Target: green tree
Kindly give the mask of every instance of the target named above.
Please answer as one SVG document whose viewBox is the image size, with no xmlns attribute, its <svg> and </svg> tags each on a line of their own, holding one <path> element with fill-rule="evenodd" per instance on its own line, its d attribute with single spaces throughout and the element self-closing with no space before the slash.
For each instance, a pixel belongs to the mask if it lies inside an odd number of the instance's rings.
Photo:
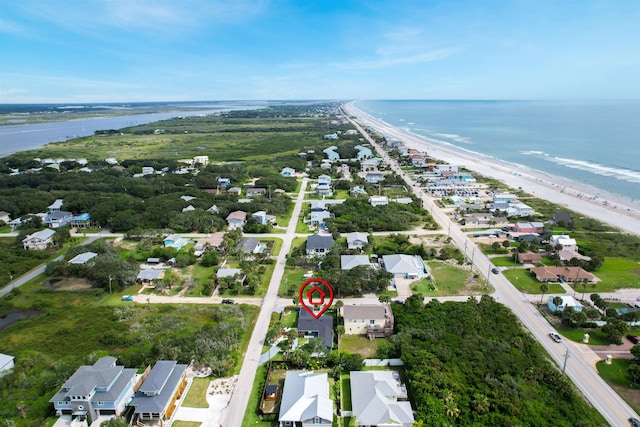
<svg viewBox="0 0 640 427">
<path fill-rule="evenodd" d="M 561 306 L 563 301 L 561 297 L 559 296 L 555 296 L 552 300 L 553 305 L 556 307 L 556 314 L 559 310 L 560 305 Z"/>
<path fill-rule="evenodd" d="M 543 298 L 546 293 L 549 289 L 549 287 L 547 283 L 542 283 L 540 286 L 540 290 L 542 294 L 541 297 L 540 303 L 542 304 Z"/>
<path fill-rule="evenodd" d="M 628 368 L 628 373 L 631 378 L 632 378 L 634 386 L 635 385 L 637 385 L 640 380 L 640 364 L 636 363 L 631 363 Z"/>
<path fill-rule="evenodd" d="M 622 344 L 622 338 L 626 332 L 628 328 L 626 322 L 620 320 L 614 319 L 609 319 L 605 325 L 601 329 L 605 336 L 606 341 L 612 344 Z"/>
</svg>

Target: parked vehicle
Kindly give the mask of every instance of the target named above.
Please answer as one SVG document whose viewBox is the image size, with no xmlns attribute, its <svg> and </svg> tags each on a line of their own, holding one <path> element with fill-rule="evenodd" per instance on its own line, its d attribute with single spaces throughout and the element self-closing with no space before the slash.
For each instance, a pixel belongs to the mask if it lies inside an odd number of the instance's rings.
<svg viewBox="0 0 640 427">
<path fill-rule="evenodd" d="M 224 299 L 220 302 L 222 302 L 222 304 L 235 304 L 235 301 L 232 299 Z"/>
<path fill-rule="evenodd" d="M 495 274 L 499 274 L 500 270 L 497 267 L 493 267 L 491 270 L 491 272 Z"/>
<path fill-rule="evenodd" d="M 133 301 L 133 297 L 130 295 L 125 295 L 121 297 L 122 301 Z"/>
<path fill-rule="evenodd" d="M 554 340 L 556 343 L 560 343 L 562 340 L 562 338 L 556 333 L 552 331 L 552 332 L 549 333 L 549 335 L 553 341 Z"/>
<path fill-rule="evenodd" d="M 640 337 L 629 334 L 626 337 L 634 344 L 638 344 L 639 341 L 640 343 Z"/>
</svg>

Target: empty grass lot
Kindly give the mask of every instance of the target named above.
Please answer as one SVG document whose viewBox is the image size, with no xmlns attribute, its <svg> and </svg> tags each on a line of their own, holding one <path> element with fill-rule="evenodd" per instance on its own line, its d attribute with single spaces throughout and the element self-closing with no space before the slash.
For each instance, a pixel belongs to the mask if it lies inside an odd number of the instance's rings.
<svg viewBox="0 0 640 427">
<path fill-rule="evenodd" d="M 386 341 L 383 339 L 370 340 L 364 336 L 356 335 L 343 335 L 340 340 L 340 351 L 347 351 L 353 353 L 357 353 L 361 355 L 365 358 L 373 358 L 377 357 L 377 350 L 380 343 Z"/>
<path fill-rule="evenodd" d="M 601 268 L 592 273 L 602 280 L 596 284 L 595 288 L 591 288 L 591 292 L 609 292 L 624 288 L 640 288 L 640 262 L 626 258 L 605 258 Z"/>
<path fill-rule="evenodd" d="M 211 381 L 209 378 L 194 377 L 186 397 L 182 405 L 187 407 L 200 408 L 208 408 L 209 405 L 206 399 L 206 395 L 209 385 Z"/>
<path fill-rule="evenodd" d="M 557 331 L 566 338 L 576 342 L 582 343 L 585 332 L 590 335 L 589 344 L 594 345 L 610 345 L 605 339 L 605 335 L 601 330 L 597 329 L 591 330 L 592 329 L 587 330 L 580 328 L 572 328 L 564 326 L 557 327 Z"/>
<path fill-rule="evenodd" d="M 433 285 L 429 279 L 423 279 L 410 285 L 413 293 L 420 293 L 426 296 L 467 295 L 488 292 L 482 280 L 478 279 L 475 283 L 467 278 L 471 275 L 471 271 L 447 263 L 435 261 L 429 261 L 428 266 L 434 280 L 435 290 L 430 290 Z"/>
</svg>

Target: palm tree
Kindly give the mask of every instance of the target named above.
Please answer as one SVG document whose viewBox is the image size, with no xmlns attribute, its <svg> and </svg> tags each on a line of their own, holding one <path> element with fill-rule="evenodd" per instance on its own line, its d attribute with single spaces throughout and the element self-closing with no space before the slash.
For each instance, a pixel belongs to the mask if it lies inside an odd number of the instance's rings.
<svg viewBox="0 0 640 427">
<path fill-rule="evenodd" d="M 554 310 L 557 311 L 558 311 L 558 307 L 561 305 L 562 305 L 563 300 L 562 299 L 560 296 L 555 296 L 554 298 L 553 296 L 552 302 L 556 309 Z"/>
<path fill-rule="evenodd" d="M 540 290 L 542 293 L 540 302 L 542 305 L 543 298 L 545 293 L 548 292 L 549 288 L 548 284 L 546 283 L 542 283 L 540 286 Z"/>
</svg>

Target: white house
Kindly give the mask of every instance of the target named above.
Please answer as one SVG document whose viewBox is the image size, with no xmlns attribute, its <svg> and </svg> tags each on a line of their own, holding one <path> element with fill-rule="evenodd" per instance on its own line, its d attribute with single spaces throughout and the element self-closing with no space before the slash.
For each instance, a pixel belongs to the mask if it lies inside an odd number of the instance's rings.
<svg viewBox="0 0 640 427">
<path fill-rule="evenodd" d="M 383 255 L 383 263 L 386 271 L 392 273 L 394 277 L 398 278 L 421 279 L 428 276 L 424 263 L 421 257 L 417 255 L 396 254 L 392 255 Z"/>
<path fill-rule="evenodd" d="M 45 229 L 26 236 L 22 241 L 24 249 L 35 250 L 43 250 L 47 248 L 53 241 L 53 236 L 55 235 L 55 231 L 51 229 Z"/>
<path fill-rule="evenodd" d="M 184 238 L 177 234 L 172 234 L 167 236 L 164 240 L 164 247 L 172 247 L 176 249 L 177 250 L 179 250 L 190 242 L 187 238 Z"/>
<path fill-rule="evenodd" d="M 368 255 L 341 255 L 341 270 L 350 270 L 358 266 L 363 266 L 372 267 L 372 264 L 370 263 Z"/>
<path fill-rule="evenodd" d="M 207 155 L 203 155 L 201 156 L 195 156 L 193 159 L 193 163 L 196 164 L 200 164 L 204 166 L 207 166 L 209 163 L 209 158 Z"/>
<path fill-rule="evenodd" d="M 535 210 L 529 206 L 524 203 L 509 203 L 509 207 L 507 209 L 507 216 L 511 217 L 514 216 L 519 217 L 523 217 L 530 216 L 535 214 Z"/>
<path fill-rule="evenodd" d="M 268 215 L 265 211 L 258 211 L 252 214 L 252 218 L 255 218 L 259 224 L 264 225 L 268 224 L 272 224 L 276 222 L 276 217 L 272 215 Z"/>
<path fill-rule="evenodd" d="M 370 196 L 369 201 L 370 205 L 375 207 L 376 206 L 383 206 L 388 204 L 388 197 L 386 196 Z"/>
<path fill-rule="evenodd" d="M 291 177 L 295 175 L 296 171 L 296 170 L 290 167 L 286 167 L 281 170 L 280 174 L 285 177 Z"/>
<path fill-rule="evenodd" d="M 405 386 L 401 383 L 399 373 L 395 371 L 351 371 L 350 375 L 352 410 L 352 419 L 355 419 L 355 426 L 411 427 L 415 423 L 411 404 L 407 399 L 407 391 Z"/>
<path fill-rule="evenodd" d="M 376 172 L 371 172 L 366 174 L 365 179 L 366 183 L 376 184 L 383 180 L 384 180 L 384 174 Z"/>
<path fill-rule="evenodd" d="M 327 175 L 320 175 L 318 178 L 318 182 L 317 186 L 316 191 L 318 195 L 330 196 L 332 195 L 331 184 L 331 177 Z"/>
<path fill-rule="evenodd" d="M 568 235 L 554 235 L 550 237 L 550 244 L 555 247 L 557 244 L 562 246 L 561 250 L 578 252 L 578 247 L 575 239 L 572 238 Z"/>
<path fill-rule="evenodd" d="M 148 175 L 153 174 L 155 170 L 154 169 L 153 167 L 145 166 L 143 167 L 142 168 L 142 174 L 144 175 Z"/>
<path fill-rule="evenodd" d="M 553 300 L 556 296 L 549 295 L 548 298 L 548 307 L 552 312 L 559 311 L 563 311 L 567 307 L 573 307 L 574 311 L 582 311 L 583 307 L 581 303 L 571 296 L 559 296 L 562 301 L 557 307 L 553 302 Z"/>
<path fill-rule="evenodd" d="M 348 249 L 352 249 L 363 248 L 368 242 L 368 235 L 365 233 L 357 232 L 354 232 L 346 234 Z"/>
<path fill-rule="evenodd" d="M 67 262 L 70 264 L 79 265 L 83 265 L 85 264 L 90 260 L 98 256 L 98 254 L 93 252 L 86 252 L 79 254 L 74 257 Z"/>
<path fill-rule="evenodd" d="M 5 222 L 3 223 L 8 224 L 11 222 L 11 218 L 9 213 L 5 211 L 0 211 L 0 222 Z"/>
<path fill-rule="evenodd" d="M 226 218 L 228 225 L 229 231 L 234 229 L 243 227 L 246 223 L 247 212 L 242 211 L 234 211 L 229 214 Z"/>
<path fill-rule="evenodd" d="M 329 397 L 329 385 L 327 373 L 318 373 L 303 371 L 287 371 L 285 379 L 278 418 L 280 427 L 331 427 L 333 420 L 333 402 Z"/>
</svg>

